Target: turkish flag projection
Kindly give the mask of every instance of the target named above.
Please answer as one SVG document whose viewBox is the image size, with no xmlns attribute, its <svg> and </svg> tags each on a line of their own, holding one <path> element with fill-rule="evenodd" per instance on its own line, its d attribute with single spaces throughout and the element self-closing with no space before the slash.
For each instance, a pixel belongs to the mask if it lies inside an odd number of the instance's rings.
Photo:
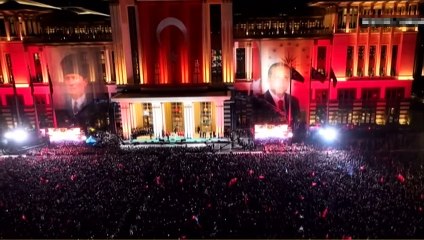
<svg viewBox="0 0 424 240">
<path fill-rule="evenodd" d="M 197 71 L 202 72 L 202 1 L 143 1 L 137 2 L 139 13 L 139 24 L 141 40 L 143 76 L 145 82 L 152 84 L 170 84 L 189 83 L 193 82 L 196 65 L 200 67 Z"/>
</svg>

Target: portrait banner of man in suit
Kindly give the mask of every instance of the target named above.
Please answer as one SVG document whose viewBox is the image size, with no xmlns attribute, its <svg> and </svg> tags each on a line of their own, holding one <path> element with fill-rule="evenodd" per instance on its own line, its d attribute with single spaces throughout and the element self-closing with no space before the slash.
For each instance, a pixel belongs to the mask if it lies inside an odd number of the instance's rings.
<svg viewBox="0 0 424 240">
<path fill-rule="evenodd" d="M 251 101 L 253 112 L 253 121 L 258 124 L 288 124 L 293 125 L 305 121 L 305 113 L 308 101 L 309 91 L 309 79 L 305 80 L 304 76 L 308 76 L 309 72 L 304 71 L 309 67 L 311 61 L 310 56 L 313 41 L 305 40 L 263 40 L 259 42 L 260 56 L 260 70 L 261 72 L 260 79 L 253 79 L 251 87 L 252 94 Z"/>
<path fill-rule="evenodd" d="M 80 127 L 85 130 L 88 127 L 94 127 L 99 120 L 100 115 L 104 110 L 100 103 L 107 99 L 106 89 L 102 78 L 101 53 L 101 48 L 83 48 L 85 47 L 73 48 L 58 47 L 50 50 L 49 75 L 51 74 L 54 92 L 53 95 L 58 127 Z"/>
</svg>

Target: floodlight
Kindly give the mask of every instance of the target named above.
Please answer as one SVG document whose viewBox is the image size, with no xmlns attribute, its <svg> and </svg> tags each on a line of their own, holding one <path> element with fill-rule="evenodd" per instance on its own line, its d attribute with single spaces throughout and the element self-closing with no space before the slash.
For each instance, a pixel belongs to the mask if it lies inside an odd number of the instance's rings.
<svg viewBox="0 0 424 240">
<path fill-rule="evenodd" d="M 13 140 L 13 141 L 21 143 L 27 140 L 28 138 L 28 134 L 25 130 L 21 129 L 15 129 L 10 131 L 9 131 L 4 134 L 4 138 L 8 140 Z"/>
<path fill-rule="evenodd" d="M 321 128 L 318 133 L 324 140 L 328 142 L 332 142 L 332 141 L 336 140 L 338 133 L 337 135 L 337 130 L 333 128 L 328 127 L 326 128 Z"/>
</svg>

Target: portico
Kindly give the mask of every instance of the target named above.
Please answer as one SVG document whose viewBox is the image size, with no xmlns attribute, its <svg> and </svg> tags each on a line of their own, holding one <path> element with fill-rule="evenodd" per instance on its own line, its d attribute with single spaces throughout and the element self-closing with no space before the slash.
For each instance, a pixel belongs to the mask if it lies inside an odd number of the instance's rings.
<svg viewBox="0 0 424 240">
<path fill-rule="evenodd" d="M 230 96 L 189 96 L 167 97 L 140 97 L 134 98 L 124 94 L 114 97 L 112 100 L 120 104 L 123 135 L 125 139 L 131 139 L 134 131 L 140 131 L 147 134 L 152 138 L 162 138 L 171 135 L 176 135 L 187 139 L 205 137 L 222 137 L 224 133 L 224 101 L 230 99 Z"/>
</svg>

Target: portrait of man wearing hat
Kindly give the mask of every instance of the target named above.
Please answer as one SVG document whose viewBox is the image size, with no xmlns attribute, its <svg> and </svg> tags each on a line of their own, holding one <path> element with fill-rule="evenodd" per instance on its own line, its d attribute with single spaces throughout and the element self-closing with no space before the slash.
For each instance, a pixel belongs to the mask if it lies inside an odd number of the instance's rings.
<svg viewBox="0 0 424 240">
<path fill-rule="evenodd" d="M 62 59 L 61 64 L 62 69 L 63 73 L 64 84 L 66 89 L 67 97 L 67 108 L 70 114 L 75 116 L 79 115 L 90 102 L 91 98 L 88 95 L 87 87 L 89 83 L 89 68 L 86 60 L 84 54 L 80 53 L 74 53 L 66 56 Z"/>
</svg>

